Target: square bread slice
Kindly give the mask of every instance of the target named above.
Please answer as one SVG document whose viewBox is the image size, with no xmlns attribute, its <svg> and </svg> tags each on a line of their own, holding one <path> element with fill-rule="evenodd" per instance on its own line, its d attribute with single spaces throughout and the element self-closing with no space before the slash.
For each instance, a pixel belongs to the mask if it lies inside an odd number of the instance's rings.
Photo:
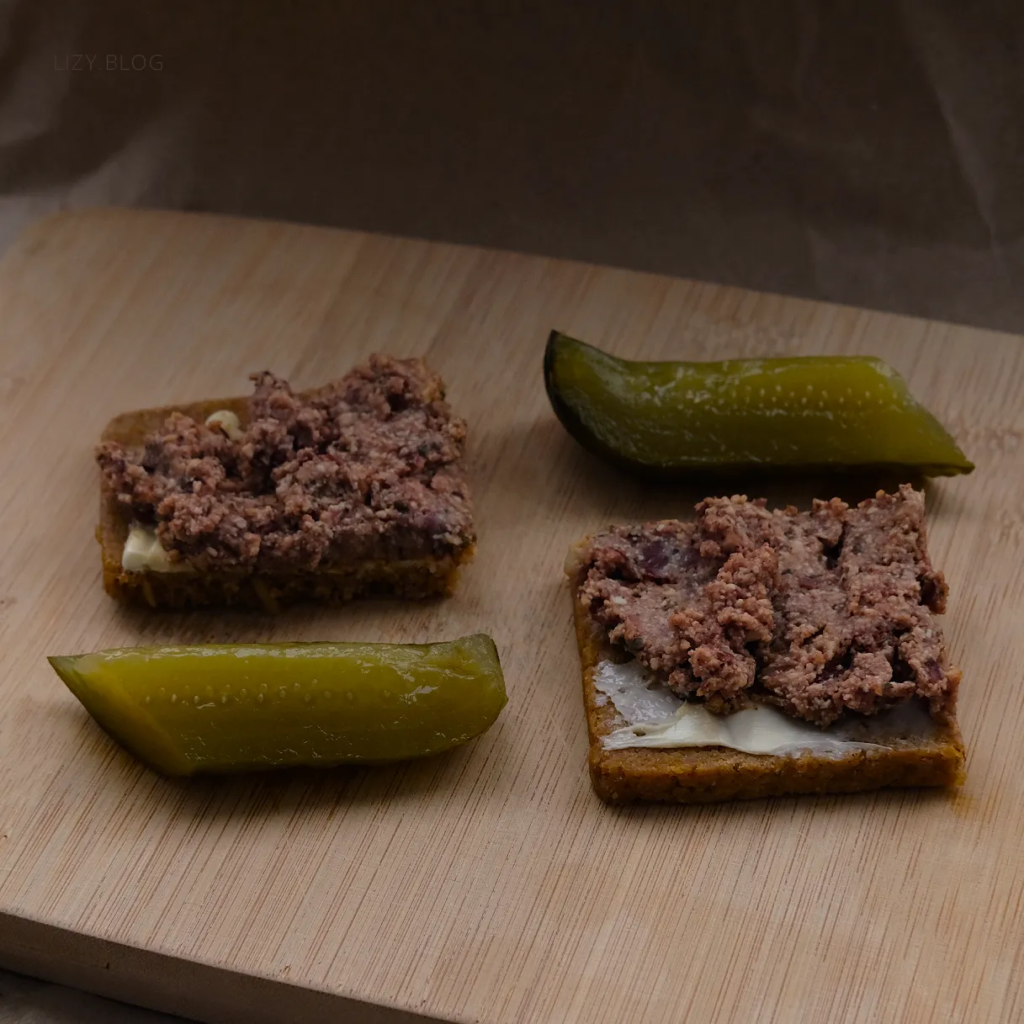
<svg viewBox="0 0 1024 1024">
<path fill-rule="evenodd" d="M 614 705 L 594 685 L 594 673 L 602 662 L 622 663 L 631 659 L 628 653 L 608 641 L 606 631 L 596 624 L 578 594 L 583 575 L 582 554 L 587 544 L 586 539 L 572 546 L 566 566 L 572 591 L 575 628 L 582 671 L 583 694 L 589 737 L 589 770 L 594 792 L 607 803 L 642 801 L 709 803 L 797 794 L 838 794 L 895 787 L 940 787 L 960 785 L 964 778 L 965 750 L 955 718 L 934 728 L 928 737 L 905 736 L 875 750 L 855 749 L 845 756 L 804 753 L 797 755 L 754 755 L 719 746 L 666 749 L 643 748 L 605 749 L 602 739 L 623 725 Z"/>
<path fill-rule="evenodd" d="M 593 623 L 586 608 L 574 599 L 575 626 L 582 669 L 583 693 L 589 736 L 589 770 L 594 791 L 603 801 L 617 803 L 641 800 L 686 803 L 708 803 L 796 794 L 836 794 L 895 787 L 938 787 L 958 785 L 963 781 L 964 747 L 956 721 L 942 726 L 929 739 L 907 739 L 871 752 L 857 750 L 844 757 L 805 754 L 800 756 L 753 755 L 721 747 L 707 747 L 672 750 L 639 748 L 608 750 L 602 746 L 602 739 L 621 726 L 615 708 L 594 688 L 594 671 L 602 661 L 622 662 L 626 657 L 606 641 L 603 631 Z"/>
<path fill-rule="evenodd" d="M 100 513 L 96 536 L 101 548 L 104 588 L 115 600 L 156 608 L 183 608 L 213 606 L 239 606 L 276 612 L 283 606 L 303 599 L 334 605 L 355 598 L 373 596 L 422 599 L 451 594 L 461 565 L 472 558 L 475 548 L 471 537 L 454 553 L 402 559 L 386 558 L 362 559 L 307 571 L 266 571 L 262 569 L 223 567 L 199 571 L 188 568 L 175 572 L 127 571 L 121 563 L 130 525 L 108 480 L 101 480 Z M 162 428 L 171 412 L 181 413 L 201 423 L 215 411 L 234 412 L 243 430 L 249 420 L 250 398 L 232 397 L 127 412 L 114 418 L 104 429 L 101 440 L 115 442 L 127 448 L 141 448 L 147 435 Z M 320 389 L 299 393 L 300 399 L 315 396 Z"/>
</svg>

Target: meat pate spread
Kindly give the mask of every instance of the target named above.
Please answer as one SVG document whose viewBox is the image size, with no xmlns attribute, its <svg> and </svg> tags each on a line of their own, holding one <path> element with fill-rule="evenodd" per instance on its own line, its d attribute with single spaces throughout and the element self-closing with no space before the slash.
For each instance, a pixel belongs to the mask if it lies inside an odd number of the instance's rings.
<svg viewBox="0 0 1024 1024">
<path fill-rule="evenodd" d="M 960 672 L 948 664 L 943 637 L 934 615 L 944 610 L 947 590 L 942 574 L 932 568 L 926 549 L 923 494 L 904 484 L 896 494 L 880 493 L 852 508 L 840 500 L 816 501 L 810 511 L 766 509 L 764 500 L 750 501 L 744 496 L 706 499 L 698 504 L 694 522 L 672 520 L 610 529 L 591 537 L 576 557 L 578 598 L 611 641 L 627 651 L 679 696 L 704 702 L 709 710 L 726 714 L 757 703 L 772 703 L 789 715 L 826 727 L 847 711 L 870 715 L 912 700 L 925 701 L 934 719 L 945 720 L 954 712 Z"/>
<path fill-rule="evenodd" d="M 169 560 L 200 570 L 239 568 L 273 571 L 309 571 L 371 559 L 441 558 L 461 555 L 475 540 L 470 499 L 461 464 L 466 426 L 446 405 L 442 380 L 421 361 L 377 355 L 340 379 L 304 397 L 293 392 L 286 381 L 268 372 L 253 375 L 255 390 L 244 427 L 221 416 L 202 423 L 180 413 L 170 414 L 162 430 L 149 434 L 139 449 L 105 441 L 96 452 L 103 476 L 127 520 L 153 529 Z"/>
</svg>

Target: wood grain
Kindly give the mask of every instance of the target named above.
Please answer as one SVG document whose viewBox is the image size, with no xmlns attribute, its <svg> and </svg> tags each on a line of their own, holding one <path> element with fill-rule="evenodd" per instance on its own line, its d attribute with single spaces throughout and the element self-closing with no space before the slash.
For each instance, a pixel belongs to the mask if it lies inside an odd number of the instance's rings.
<svg viewBox="0 0 1024 1024">
<path fill-rule="evenodd" d="M 541 258 L 300 227 L 182 215 L 98 211 L 46 220 L 27 232 L 0 268 L 0 846 L 0 962 L 213 1021 L 281 1019 L 268 992 L 301 985 L 313 1020 L 363 1004 L 454 1020 L 581 1022 L 995 1022 L 1024 1016 L 1022 609 L 1024 601 L 1024 345 L 1006 335 Z M 560 568 L 569 541 L 607 522 L 685 513 L 698 493 L 639 485 L 601 469 L 566 437 L 549 410 L 541 382 L 541 349 L 552 326 L 629 356 L 692 358 L 794 353 L 875 353 L 891 361 L 979 464 L 975 475 L 928 486 L 932 554 L 952 584 L 947 637 L 964 674 L 960 716 L 969 751 L 968 784 L 956 795 L 910 792 L 702 807 L 606 808 L 591 794 L 571 605 Z M 336 611 L 297 609 L 280 616 L 124 612 L 103 594 L 94 539 L 98 483 L 90 448 L 109 417 L 122 410 L 240 392 L 250 371 L 269 367 L 303 387 L 325 381 L 373 351 L 425 355 L 447 380 L 453 406 L 468 419 L 481 546 L 454 599 L 425 605 L 371 603 Z M 479 630 L 496 636 L 511 698 L 497 725 L 477 743 L 441 758 L 394 768 L 170 782 L 138 766 L 97 729 L 44 663 L 44 655 L 165 641 L 312 639 L 428 640 Z M 772 501 L 807 500 L 814 486 L 771 488 Z M 873 481 L 846 485 L 844 497 L 863 497 Z"/>
</svg>

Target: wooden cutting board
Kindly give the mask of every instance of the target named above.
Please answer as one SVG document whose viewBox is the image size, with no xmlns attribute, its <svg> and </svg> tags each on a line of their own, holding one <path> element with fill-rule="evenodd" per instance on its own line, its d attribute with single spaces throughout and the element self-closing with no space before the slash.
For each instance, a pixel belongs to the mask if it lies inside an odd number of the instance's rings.
<svg viewBox="0 0 1024 1024">
<path fill-rule="evenodd" d="M 21 239 L 0 270 L 0 964 L 210 1021 L 411 1020 L 410 1014 L 483 1022 L 1010 1022 L 1024 1016 L 1024 719 L 1021 696 L 1024 517 L 1024 347 L 1020 339 L 940 324 L 541 258 L 302 227 L 173 214 L 96 211 L 43 220 Z M 960 716 L 970 751 L 968 784 L 958 793 L 903 792 L 702 807 L 605 807 L 590 792 L 576 650 L 562 562 L 569 541 L 608 522 L 686 514 L 699 493 L 642 486 L 600 467 L 565 435 L 548 407 L 541 380 L 542 345 L 553 326 L 627 356 L 693 358 L 811 353 L 872 353 L 888 358 L 979 464 L 974 475 L 928 486 L 932 554 L 952 584 L 947 638 L 964 674 Z M 120 410 L 248 391 L 247 373 L 268 367 L 305 387 L 341 374 L 372 351 L 425 355 L 446 379 L 454 408 L 468 419 L 481 546 L 455 597 L 432 604 L 375 603 L 265 615 L 125 613 L 102 593 L 95 527 L 98 481 L 90 450 L 105 422 Z M 135 763 L 100 732 L 49 669 L 43 656 L 138 643 L 302 639 L 432 640 L 483 630 L 497 639 L 511 700 L 495 727 L 479 741 L 447 756 L 403 766 L 182 782 L 162 779 Z M 771 500 L 806 499 L 813 488 L 775 487 Z"/>
</svg>

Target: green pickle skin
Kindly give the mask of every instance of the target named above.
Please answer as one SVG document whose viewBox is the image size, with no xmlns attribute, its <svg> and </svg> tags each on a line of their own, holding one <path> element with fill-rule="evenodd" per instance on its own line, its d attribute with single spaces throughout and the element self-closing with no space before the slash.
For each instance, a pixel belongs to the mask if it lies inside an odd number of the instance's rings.
<svg viewBox="0 0 1024 1024">
<path fill-rule="evenodd" d="M 807 357 L 744 359 L 716 362 L 635 362 L 619 359 L 553 330 L 549 338 L 544 361 L 545 382 L 552 407 L 567 430 L 585 448 L 640 476 L 671 479 L 702 471 L 899 469 L 929 477 L 969 473 L 974 467 L 939 421 L 912 397 L 903 379 L 883 361 L 872 357 Z"/>
<path fill-rule="evenodd" d="M 181 776 L 287 767 L 390 762 L 435 754 L 466 742 L 491 726 L 508 700 L 497 650 L 490 636 L 478 634 L 449 642 L 429 644 L 305 643 L 139 647 L 48 659 L 55 671 L 103 729 L 145 763 L 166 775 Z"/>
</svg>

